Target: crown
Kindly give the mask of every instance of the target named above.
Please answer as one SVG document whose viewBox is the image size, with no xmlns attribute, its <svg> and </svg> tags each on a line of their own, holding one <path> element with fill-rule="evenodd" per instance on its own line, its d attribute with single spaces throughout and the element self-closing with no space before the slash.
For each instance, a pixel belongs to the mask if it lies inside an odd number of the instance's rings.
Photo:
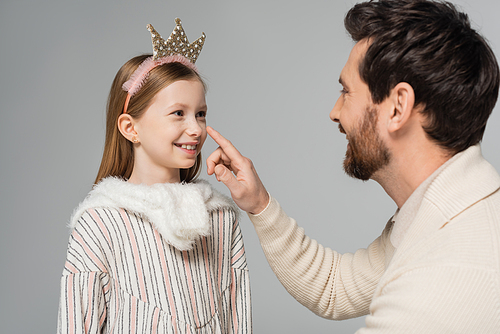
<svg viewBox="0 0 500 334">
<path fill-rule="evenodd" d="M 195 63 L 202 49 L 206 37 L 204 33 L 193 43 L 189 43 L 179 18 L 175 18 L 176 26 L 169 38 L 165 41 L 158 32 L 154 29 L 152 25 L 148 23 L 147 28 L 151 33 L 153 48 L 153 56 L 148 58 L 142 62 L 126 82 L 122 85 L 122 89 L 128 93 L 124 105 L 123 113 L 127 112 L 128 105 L 131 97 L 139 91 L 147 79 L 150 71 L 156 67 L 167 63 L 178 62 L 198 72 Z"/>
<path fill-rule="evenodd" d="M 151 24 L 147 24 L 147 29 L 150 31 L 153 45 L 153 59 L 156 60 L 167 56 L 180 55 L 186 57 L 190 62 L 195 63 L 201 51 L 205 41 L 206 35 L 203 33 L 197 40 L 192 43 L 189 42 L 182 26 L 180 18 L 175 18 L 176 26 L 167 40 L 164 40 L 159 33 L 155 30 Z"/>
</svg>

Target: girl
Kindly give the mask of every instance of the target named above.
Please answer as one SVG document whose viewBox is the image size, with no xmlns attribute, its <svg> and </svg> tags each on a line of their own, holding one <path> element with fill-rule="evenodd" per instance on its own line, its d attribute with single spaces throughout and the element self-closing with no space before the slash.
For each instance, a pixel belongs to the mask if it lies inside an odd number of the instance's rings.
<svg viewBox="0 0 500 334">
<path fill-rule="evenodd" d="M 231 201 L 211 188 L 207 182 L 196 180 L 201 166 L 201 149 L 206 137 L 206 118 L 205 86 L 194 65 L 204 41 L 204 35 L 194 43 L 188 44 L 180 20 L 176 19 L 177 25 L 167 42 L 150 26 L 155 54 L 135 57 L 124 64 L 115 77 L 108 100 L 105 148 L 94 188 L 75 211 L 69 223 L 72 229 L 62 281 L 58 326 L 58 333 L 251 333 L 251 318 L 249 280 L 241 232 L 237 220 L 237 210 Z M 171 54 L 162 53 L 164 46 Z"/>
</svg>

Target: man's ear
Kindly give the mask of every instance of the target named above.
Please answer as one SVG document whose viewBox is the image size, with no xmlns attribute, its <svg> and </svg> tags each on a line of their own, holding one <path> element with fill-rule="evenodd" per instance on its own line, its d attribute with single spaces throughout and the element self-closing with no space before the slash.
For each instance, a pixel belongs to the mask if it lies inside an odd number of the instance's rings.
<svg viewBox="0 0 500 334">
<path fill-rule="evenodd" d="M 133 118 L 128 114 L 122 114 L 121 116 L 120 114 L 117 124 L 118 128 L 121 134 L 128 140 L 134 143 L 138 143 L 139 141 L 138 134 L 136 130 L 135 129 L 135 122 Z"/>
<path fill-rule="evenodd" d="M 407 124 L 410 117 L 414 109 L 415 96 L 414 91 L 411 85 L 405 82 L 400 82 L 393 88 L 389 97 L 392 103 L 391 107 L 393 108 L 392 113 L 388 118 L 388 130 L 391 134 L 403 128 Z"/>
</svg>

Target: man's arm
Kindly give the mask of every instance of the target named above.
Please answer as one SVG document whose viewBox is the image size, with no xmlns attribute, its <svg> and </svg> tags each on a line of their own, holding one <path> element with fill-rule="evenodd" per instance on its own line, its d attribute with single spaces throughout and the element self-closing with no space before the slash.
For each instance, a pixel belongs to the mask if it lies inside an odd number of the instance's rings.
<svg viewBox="0 0 500 334">
<path fill-rule="evenodd" d="M 320 316 L 331 319 L 340 319 L 356 317 L 368 313 L 368 309 L 375 287 L 385 268 L 386 251 L 391 247 L 388 236 L 389 228 L 366 249 L 360 249 L 354 254 L 340 254 L 319 244 L 305 235 L 304 230 L 297 225 L 295 221 L 286 215 L 276 200 L 272 199 L 261 182 L 250 160 L 242 156 L 231 143 L 211 128 L 207 128 L 208 132 L 220 146 L 207 160 L 208 174 L 213 174 L 228 187 L 235 202 L 242 210 L 247 211 L 255 227 L 270 266 L 289 293 L 301 303 Z"/>
<path fill-rule="evenodd" d="M 386 257 L 390 257 L 393 251 L 389 238 L 391 223 L 386 229 L 367 249 L 360 249 L 353 253 L 341 254 L 329 248 L 323 246 L 316 241 L 306 236 L 304 230 L 298 226 L 294 219 L 287 216 L 276 200 L 272 198 L 269 206 L 260 215 L 249 215 L 259 237 L 263 249 L 269 264 L 280 281 L 290 294 L 302 304 L 318 315 L 324 318 L 338 320 L 356 317 L 368 314 L 370 304 L 376 287 L 385 269 Z"/>
</svg>

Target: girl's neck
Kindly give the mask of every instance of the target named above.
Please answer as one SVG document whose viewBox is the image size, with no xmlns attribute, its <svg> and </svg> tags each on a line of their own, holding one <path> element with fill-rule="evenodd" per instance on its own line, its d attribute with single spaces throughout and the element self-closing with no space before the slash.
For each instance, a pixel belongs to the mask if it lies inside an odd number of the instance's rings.
<svg viewBox="0 0 500 334">
<path fill-rule="evenodd" d="M 134 184 L 141 184 L 150 185 L 158 183 L 180 183 L 180 173 L 179 169 L 165 170 L 156 170 L 154 169 L 142 170 L 136 166 L 135 165 L 131 175 L 127 181 Z"/>
</svg>

